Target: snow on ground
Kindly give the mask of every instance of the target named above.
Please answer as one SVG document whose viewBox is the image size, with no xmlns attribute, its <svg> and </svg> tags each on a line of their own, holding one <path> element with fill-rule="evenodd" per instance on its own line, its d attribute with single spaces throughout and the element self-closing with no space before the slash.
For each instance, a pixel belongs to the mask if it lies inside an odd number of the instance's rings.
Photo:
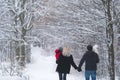
<svg viewBox="0 0 120 80">
<path fill-rule="evenodd" d="M 31 51 L 32 51 L 32 64 L 29 64 L 27 67 L 26 72 L 27 70 L 27 75 L 29 75 L 29 79 L 32 80 L 60 80 L 58 78 L 58 74 L 56 71 L 55 73 L 56 67 L 57 66 L 55 62 L 55 57 L 53 56 L 48 56 L 50 57 L 40 55 L 44 53 L 45 55 L 44 50 L 40 49 L 42 48 L 37 47 L 33 47 Z M 69 80 L 84 80 L 84 76 L 82 74 L 81 78 L 79 74 L 79 76 L 77 75 L 73 75 L 72 73 L 68 75 L 67 78 Z"/>
<path fill-rule="evenodd" d="M 0 76 L 0 80 L 23 80 L 22 78 L 15 76 L 11 76 L 13 77 L 9 76 Z"/>
<path fill-rule="evenodd" d="M 0 72 L 0 80 L 59 80 L 58 75 L 58 74 L 56 71 L 55 73 L 56 67 L 57 66 L 55 62 L 55 57 L 53 56 L 45 56 L 41 54 L 46 54 L 46 52 L 42 49 L 38 47 L 32 47 L 31 52 L 32 50 L 32 56 L 31 54 L 32 60 L 32 62 L 26 66 L 25 72 L 24 73 L 22 77 L 15 76 L 3 75 L 1 71 Z M 85 80 L 84 77 L 84 71 L 80 72 L 74 71 L 74 74 L 72 71 L 71 73 L 67 75 L 67 80 Z M 99 79 L 96 80 L 105 80 L 107 79 L 102 79 L 103 78 Z M 116 80 L 118 80 L 117 78 Z"/>
</svg>

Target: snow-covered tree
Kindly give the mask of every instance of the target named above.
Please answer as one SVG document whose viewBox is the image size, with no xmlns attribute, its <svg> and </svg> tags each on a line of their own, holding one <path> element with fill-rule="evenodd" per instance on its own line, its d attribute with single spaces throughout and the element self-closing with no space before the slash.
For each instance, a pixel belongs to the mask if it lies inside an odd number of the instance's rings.
<svg viewBox="0 0 120 80">
<path fill-rule="evenodd" d="M 119 25 L 116 24 L 119 24 L 119 13 L 118 6 L 116 4 L 117 1 L 119 4 L 119 1 L 115 0 L 101 0 L 104 6 L 105 16 L 106 14 L 105 18 L 106 16 L 106 37 L 108 52 L 108 59 L 109 63 L 108 67 L 110 80 L 115 80 L 115 59 L 116 61 L 114 54 L 115 56 L 115 51 L 113 50 L 117 49 L 113 47 L 115 46 L 118 47 L 115 45 L 117 41 L 116 40 L 117 33 L 116 32 L 118 28 Z"/>
<path fill-rule="evenodd" d="M 30 32 L 32 28 L 33 27 L 31 22 L 32 20 L 32 10 L 30 8 L 33 2 L 32 0 L 1 0 L 1 4 L 3 9 L 0 11 L 2 11 L 1 18 L 1 32 L 3 32 L 3 37 L 6 37 L 1 39 L 5 40 L 6 38 L 7 44 L 5 44 L 6 48 L 7 49 L 5 50 L 10 49 L 10 52 L 7 53 L 15 54 L 17 56 L 13 56 L 16 58 L 14 59 L 17 59 L 20 64 L 20 65 L 25 66 L 26 58 L 25 58 L 27 54 L 25 53 L 30 53 L 30 49 L 29 52 L 26 52 L 29 47 L 30 47 L 28 41 L 27 41 L 29 37 L 30 33 Z"/>
</svg>

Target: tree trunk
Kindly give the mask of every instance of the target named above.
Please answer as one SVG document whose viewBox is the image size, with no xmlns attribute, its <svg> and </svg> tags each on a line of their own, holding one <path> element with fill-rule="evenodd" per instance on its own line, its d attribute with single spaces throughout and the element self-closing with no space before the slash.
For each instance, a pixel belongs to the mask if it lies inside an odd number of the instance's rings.
<svg viewBox="0 0 120 80">
<path fill-rule="evenodd" d="M 15 22 L 16 20 L 16 25 L 20 25 L 21 27 L 21 34 L 19 33 L 17 34 L 17 38 L 22 40 L 16 42 L 18 43 L 17 46 L 19 43 L 18 49 L 17 47 L 16 52 L 17 60 L 19 65 L 24 67 L 25 65 L 25 47 L 24 43 L 27 30 L 24 29 L 25 25 L 25 11 L 21 12 L 19 15 L 15 16 L 17 17 L 16 19 Z M 27 0 L 20 0 L 19 3 L 19 5 L 18 5 L 20 9 L 24 10 L 25 2 L 26 4 Z M 17 20 L 17 18 L 19 18 L 19 20 Z"/>
<path fill-rule="evenodd" d="M 106 0 L 106 9 L 107 7 L 106 12 L 107 21 L 106 32 L 107 43 L 108 51 L 108 56 L 109 64 L 108 68 L 109 72 L 110 80 L 115 80 L 115 73 L 114 60 L 114 37 L 113 24 L 109 22 L 113 21 L 112 20 L 111 7 L 111 0 Z"/>
</svg>

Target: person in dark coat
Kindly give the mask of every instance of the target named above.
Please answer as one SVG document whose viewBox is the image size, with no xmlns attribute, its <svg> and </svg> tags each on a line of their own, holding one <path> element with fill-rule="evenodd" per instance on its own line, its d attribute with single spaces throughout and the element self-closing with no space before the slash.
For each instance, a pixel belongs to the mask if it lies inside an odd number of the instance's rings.
<svg viewBox="0 0 120 80">
<path fill-rule="evenodd" d="M 97 67 L 97 63 L 99 63 L 99 59 L 98 54 L 93 51 L 92 50 L 93 47 L 90 45 L 87 46 L 88 51 L 84 54 L 79 64 L 78 71 L 82 71 L 81 68 L 84 62 L 85 62 L 85 78 L 86 80 L 90 80 L 90 75 L 92 79 L 92 80 L 96 80 L 96 73 Z"/>
<path fill-rule="evenodd" d="M 63 50 L 62 54 L 58 60 L 56 61 L 57 65 L 58 63 L 56 71 L 58 72 L 59 76 L 59 80 L 66 80 L 67 73 L 68 75 L 70 72 L 71 64 L 76 70 L 77 68 L 77 67 L 73 60 L 73 57 L 70 53 L 70 49 L 68 47 L 64 47 Z"/>
</svg>

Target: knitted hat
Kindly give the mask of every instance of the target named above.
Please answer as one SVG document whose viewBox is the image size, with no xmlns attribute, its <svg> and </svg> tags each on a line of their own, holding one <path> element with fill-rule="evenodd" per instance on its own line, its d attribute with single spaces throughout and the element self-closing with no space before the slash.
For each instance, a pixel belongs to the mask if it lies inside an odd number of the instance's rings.
<svg viewBox="0 0 120 80">
<path fill-rule="evenodd" d="M 92 51 L 92 47 L 93 49 L 92 45 L 88 45 L 87 48 L 89 51 Z"/>
<path fill-rule="evenodd" d="M 61 47 L 59 47 L 59 51 L 62 52 L 63 50 L 63 48 Z"/>
</svg>

